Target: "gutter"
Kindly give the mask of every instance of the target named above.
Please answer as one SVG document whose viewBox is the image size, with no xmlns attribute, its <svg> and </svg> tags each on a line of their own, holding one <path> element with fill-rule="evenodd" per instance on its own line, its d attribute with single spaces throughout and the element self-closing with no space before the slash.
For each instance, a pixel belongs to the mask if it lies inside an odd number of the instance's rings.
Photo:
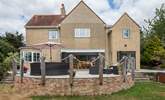
<svg viewBox="0 0 165 100">
<path fill-rule="evenodd" d="M 28 29 L 29 28 L 41 29 L 39 28 L 60 28 L 60 26 L 26 26 L 24 27 Z"/>
</svg>

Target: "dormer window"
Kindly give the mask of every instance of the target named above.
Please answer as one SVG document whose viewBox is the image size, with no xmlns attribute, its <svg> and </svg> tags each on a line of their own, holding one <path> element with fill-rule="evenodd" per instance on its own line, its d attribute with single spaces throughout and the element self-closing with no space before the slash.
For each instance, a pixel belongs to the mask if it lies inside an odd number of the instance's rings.
<svg viewBox="0 0 165 100">
<path fill-rule="evenodd" d="M 125 39 L 131 38 L 130 37 L 130 29 L 128 28 L 124 28 L 122 32 L 124 40 Z"/>
<path fill-rule="evenodd" d="M 86 37 L 90 37 L 90 29 L 88 28 L 75 28 L 74 32 L 75 30 L 75 37 L 81 37 L 85 38 Z"/>
<path fill-rule="evenodd" d="M 57 30 L 53 30 L 49 31 L 48 35 L 50 36 L 48 36 L 49 40 L 54 40 L 59 38 L 59 31 Z"/>
</svg>

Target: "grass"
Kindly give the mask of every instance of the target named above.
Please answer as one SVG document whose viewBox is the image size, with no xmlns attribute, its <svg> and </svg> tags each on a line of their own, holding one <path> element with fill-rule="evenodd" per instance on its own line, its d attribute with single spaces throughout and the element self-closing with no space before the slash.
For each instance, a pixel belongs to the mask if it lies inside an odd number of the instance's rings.
<svg viewBox="0 0 165 100">
<path fill-rule="evenodd" d="M 34 96 L 33 95 L 32 100 L 165 100 L 165 84 L 158 83 L 152 82 L 139 82 L 135 84 L 135 86 L 127 90 L 124 90 L 117 93 L 115 93 L 111 95 L 95 96 L 66 96 L 61 97 L 59 96 Z"/>
</svg>

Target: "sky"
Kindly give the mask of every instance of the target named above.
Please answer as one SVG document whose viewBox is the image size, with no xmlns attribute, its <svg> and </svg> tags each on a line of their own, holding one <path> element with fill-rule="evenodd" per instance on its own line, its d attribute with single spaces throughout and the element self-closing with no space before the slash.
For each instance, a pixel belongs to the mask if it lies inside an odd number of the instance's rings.
<svg viewBox="0 0 165 100">
<path fill-rule="evenodd" d="M 5 32 L 15 32 L 17 31 L 21 33 L 25 34 L 25 31 L 24 26 L 30 19 L 33 15 L 38 14 L 59 14 L 60 12 L 60 8 L 62 3 L 64 3 L 67 13 L 68 13 L 81 1 L 79 0 L 0 0 L 0 34 L 2 34 Z M 111 25 L 115 23 L 125 11 L 126 12 L 142 27 L 147 25 L 146 24 L 143 19 L 148 19 L 153 18 L 155 11 L 156 8 L 160 8 L 162 3 L 165 3 L 165 0 L 83 0 L 93 11 L 103 19 L 106 24 Z"/>
</svg>

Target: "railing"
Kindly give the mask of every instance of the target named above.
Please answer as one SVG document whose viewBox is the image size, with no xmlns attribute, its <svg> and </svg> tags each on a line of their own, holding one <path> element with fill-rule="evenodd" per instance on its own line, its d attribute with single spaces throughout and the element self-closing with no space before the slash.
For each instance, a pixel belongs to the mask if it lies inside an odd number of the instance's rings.
<svg viewBox="0 0 165 100">
<path fill-rule="evenodd" d="M 135 74 L 135 58 L 134 57 L 130 57 L 124 56 L 118 63 L 117 65 L 120 70 L 119 69 L 119 73 L 123 76 L 124 81 L 123 79 L 124 83 L 127 79 L 126 80 L 127 76 L 127 73 L 130 72 L 133 80 L 134 80 Z"/>
<path fill-rule="evenodd" d="M 132 76 L 133 81 L 134 80 L 135 66 L 135 59 L 131 57 L 126 57 L 126 56 L 122 58 L 117 65 L 120 69 L 119 72 L 120 70 L 120 75 L 124 76 L 123 77 L 123 78 L 124 83 L 127 79 L 127 73 L 130 72 L 131 72 Z M 62 60 L 70 59 L 69 60 L 69 69 L 70 83 L 71 87 L 73 84 L 73 80 L 76 72 L 75 71 L 73 66 L 74 60 L 76 60 L 80 62 L 81 61 L 74 56 L 75 55 L 70 54 L 70 55 L 63 59 Z M 103 75 L 104 61 L 105 59 L 104 54 L 103 56 L 100 52 L 98 56 L 96 59 L 95 59 L 90 62 L 93 63 L 97 61 L 99 61 L 99 78 L 100 82 L 99 82 L 101 86 L 103 83 Z M 41 75 L 42 85 L 45 85 L 45 74 L 46 76 L 45 72 L 46 68 L 45 67 L 45 57 L 41 57 L 41 65 L 40 63 Z M 23 66 L 24 61 L 22 59 L 21 62 L 21 70 L 20 74 L 21 78 L 21 83 L 23 83 L 23 79 L 24 75 Z M 13 80 L 16 78 L 14 78 L 16 74 L 16 63 L 13 59 Z"/>
</svg>

